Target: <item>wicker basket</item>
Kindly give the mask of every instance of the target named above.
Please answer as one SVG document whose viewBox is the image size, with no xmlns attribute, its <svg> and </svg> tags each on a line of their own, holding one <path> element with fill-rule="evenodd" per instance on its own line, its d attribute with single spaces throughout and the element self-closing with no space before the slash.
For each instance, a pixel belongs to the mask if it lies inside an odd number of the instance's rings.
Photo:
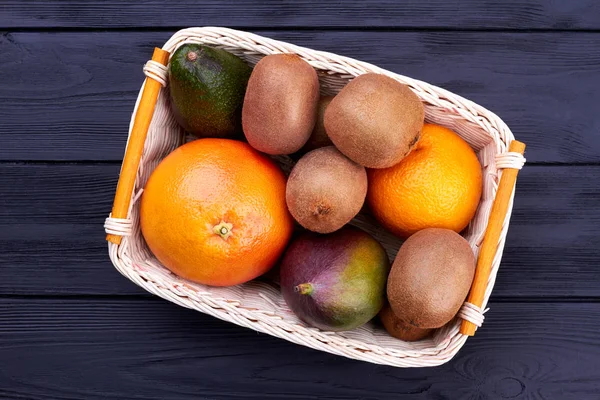
<svg viewBox="0 0 600 400">
<path fill-rule="evenodd" d="M 174 119 L 168 101 L 168 91 L 161 89 L 138 170 L 128 219 L 107 218 L 105 231 L 125 237 L 119 246 L 109 242 L 109 255 L 117 270 L 147 291 L 187 308 L 191 308 L 224 320 L 319 350 L 373 363 L 402 367 L 419 367 L 439 365 L 451 359 L 465 343 L 467 337 L 458 332 L 462 317 L 480 326 L 483 321 L 482 309 L 466 303 L 453 321 L 436 331 L 432 338 L 412 343 L 404 342 L 390 337 L 385 331 L 371 323 L 352 331 L 335 333 L 322 331 L 305 325 L 288 309 L 277 287 L 265 281 L 253 281 L 239 286 L 222 288 L 205 286 L 184 280 L 171 273 L 154 258 L 144 241 L 139 228 L 139 196 L 150 174 L 163 158 L 186 140 L 185 134 Z M 407 85 L 418 95 L 425 105 L 426 120 L 451 128 L 467 141 L 476 152 L 483 169 L 484 188 L 479 208 L 465 235 L 476 255 L 485 231 L 492 203 L 495 197 L 502 168 L 521 168 L 524 161 L 521 155 L 507 152 L 508 145 L 514 138 L 510 130 L 499 117 L 477 104 L 435 86 L 389 72 L 373 65 L 337 55 L 304 48 L 244 32 L 221 28 L 204 27 L 180 30 L 162 47 L 171 53 L 183 43 L 200 43 L 224 49 L 240 57 L 253 66 L 263 56 L 276 53 L 296 53 L 316 69 L 320 80 L 322 94 L 335 94 L 353 77 L 369 72 L 385 74 Z M 381 241 L 392 261 L 402 241 L 388 234 L 364 216 L 359 216 L 352 223 L 368 231 Z M 508 227 L 512 203 L 511 199 L 487 285 L 483 309 L 491 293 L 499 266 Z M 167 68 L 151 60 L 144 68 L 146 75 L 160 82 L 164 87 L 167 83 Z M 132 125 L 140 100 L 139 96 L 132 120 Z"/>
</svg>

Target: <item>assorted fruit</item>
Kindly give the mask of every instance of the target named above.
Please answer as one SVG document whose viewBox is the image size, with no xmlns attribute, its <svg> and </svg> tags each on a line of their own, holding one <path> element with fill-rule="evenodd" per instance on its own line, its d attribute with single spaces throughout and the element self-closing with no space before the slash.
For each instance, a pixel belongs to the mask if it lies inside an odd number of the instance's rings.
<svg viewBox="0 0 600 400">
<path fill-rule="evenodd" d="M 291 311 L 307 324 L 328 331 L 352 330 L 378 317 L 390 336 L 407 341 L 423 340 L 454 318 L 465 300 L 474 277 L 475 259 L 471 245 L 459 234 L 469 223 L 478 208 L 482 186 L 481 166 L 473 150 L 458 134 L 444 127 L 424 123 L 424 105 L 409 87 L 385 75 L 369 73 L 354 78 L 336 96 L 321 96 L 317 70 L 294 53 L 264 56 L 253 69 L 235 54 L 198 44 L 184 44 L 173 54 L 169 66 L 169 96 L 175 118 L 184 129 L 198 138 L 176 149 L 156 167 L 146 184 L 140 204 L 141 231 L 151 251 L 162 264 L 182 278 L 212 286 L 232 286 L 255 279 L 279 264 L 281 293 Z M 385 249 L 372 235 L 348 224 L 360 213 L 371 214 L 382 227 L 405 240 L 391 265 Z M 284 156 L 297 161 L 287 178 L 273 156 Z"/>
</svg>

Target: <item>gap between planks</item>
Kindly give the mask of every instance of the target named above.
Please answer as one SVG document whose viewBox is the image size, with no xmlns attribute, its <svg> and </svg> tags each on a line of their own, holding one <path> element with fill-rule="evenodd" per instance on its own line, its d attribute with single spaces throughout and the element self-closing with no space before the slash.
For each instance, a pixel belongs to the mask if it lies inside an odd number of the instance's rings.
<svg viewBox="0 0 600 400">
<path fill-rule="evenodd" d="M 111 294 L 33 294 L 0 294 L 0 300 L 48 300 L 83 301 L 88 300 L 113 301 L 153 301 L 160 302 L 169 301 L 149 293 L 145 292 L 140 294 L 135 293 Z M 492 296 L 488 306 L 501 303 L 509 304 L 524 303 L 530 304 L 571 303 L 593 304 L 600 303 L 600 296 L 596 297 L 586 296 L 526 296 L 522 297 L 496 296 Z"/>
<path fill-rule="evenodd" d="M 526 34 L 530 33 L 583 34 L 600 34 L 600 29 L 590 28 L 577 28 L 573 29 L 559 28 L 468 28 L 425 26 L 408 26 L 404 27 L 384 26 L 367 26 L 363 27 L 351 26 L 247 26 L 227 25 L 226 28 L 247 31 L 257 31 L 261 30 L 279 32 L 308 32 L 317 31 L 340 32 L 438 32 L 467 32 L 490 33 L 521 33 Z M 19 33 L 23 32 L 40 33 L 48 32 L 53 33 L 80 32 L 162 32 L 175 32 L 192 26 L 184 26 L 130 27 L 18 27 L 0 26 L 1 33 Z"/>
</svg>

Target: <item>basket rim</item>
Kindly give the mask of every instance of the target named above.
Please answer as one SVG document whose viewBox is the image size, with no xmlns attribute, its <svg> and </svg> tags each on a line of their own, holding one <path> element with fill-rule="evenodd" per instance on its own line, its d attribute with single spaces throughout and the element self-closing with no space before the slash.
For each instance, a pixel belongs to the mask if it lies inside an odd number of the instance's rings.
<svg viewBox="0 0 600 400">
<path fill-rule="evenodd" d="M 454 322 L 446 334 L 448 338 L 438 343 L 435 347 L 410 352 L 373 345 L 348 338 L 341 334 L 333 334 L 303 325 L 297 326 L 286 321 L 282 324 L 282 317 L 267 311 L 245 307 L 238 302 L 216 297 L 209 292 L 198 291 L 183 280 L 167 272 L 160 274 L 147 272 L 134 262 L 128 250 L 129 239 L 125 238 L 121 245 L 109 243 L 109 255 L 116 269 L 129 279 L 151 293 L 187 308 L 192 308 L 221 319 L 299 344 L 327 352 L 374 363 L 405 367 L 435 366 L 449 361 L 466 342 L 467 337 L 458 333 L 458 326 Z M 496 155 L 504 153 L 514 137 L 507 125 L 495 114 L 470 100 L 428 83 L 393 73 L 371 64 L 331 53 L 315 50 L 260 36 L 253 33 L 218 27 L 184 28 L 174 34 L 162 48 L 172 53 L 175 49 L 185 43 L 201 41 L 206 44 L 235 48 L 264 55 L 278 53 L 296 53 L 320 71 L 332 71 L 348 77 L 354 77 L 367 72 L 381 73 L 408 85 L 425 103 L 450 111 L 483 130 L 490 136 L 496 146 Z M 489 278 L 484 307 L 494 286 L 495 277 L 502 253 L 512 210 L 512 197 L 497 249 L 494 272 Z M 142 85 L 132 116 L 129 131 L 130 135 L 144 85 Z M 324 68 L 331 65 L 332 58 L 337 64 L 330 68 Z M 337 336 L 344 338 L 337 340 Z"/>
</svg>

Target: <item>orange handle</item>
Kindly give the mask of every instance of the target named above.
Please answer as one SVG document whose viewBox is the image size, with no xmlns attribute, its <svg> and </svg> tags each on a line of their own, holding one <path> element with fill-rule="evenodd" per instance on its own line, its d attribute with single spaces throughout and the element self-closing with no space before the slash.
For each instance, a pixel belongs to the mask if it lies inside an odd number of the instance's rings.
<svg viewBox="0 0 600 400">
<path fill-rule="evenodd" d="M 483 303 L 488 280 L 490 275 L 493 260 L 501 233 L 502 227 L 506 217 L 510 200 L 519 170 L 512 168 L 508 168 L 503 171 L 495 199 L 491 211 L 482 246 L 480 252 L 473 283 L 467 301 L 481 308 Z M 460 332 L 465 335 L 473 336 L 476 329 L 476 325 L 469 321 L 463 320 L 461 325 Z M 513 140 L 509 147 L 509 152 L 515 152 L 523 154 L 526 146 L 521 142 Z"/>
<path fill-rule="evenodd" d="M 146 80 L 143 92 L 138 107 L 129 141 L 126 150 L 118 182 L 111 215 L 114 218 L 126 218 L 128 213 L 136 176 L 143 150 L 148 130 L 153 116 L 156 103 L 161 87 L 161 83 L 149 77 Z M 160 63 L 166 66 L 169 58 L 169 52 L 155 47 L 152 60 Z M 118 245 L 121 243 L 122 237 L 118 235 L 108 234 L 105 240 Z"/>
</svg>

